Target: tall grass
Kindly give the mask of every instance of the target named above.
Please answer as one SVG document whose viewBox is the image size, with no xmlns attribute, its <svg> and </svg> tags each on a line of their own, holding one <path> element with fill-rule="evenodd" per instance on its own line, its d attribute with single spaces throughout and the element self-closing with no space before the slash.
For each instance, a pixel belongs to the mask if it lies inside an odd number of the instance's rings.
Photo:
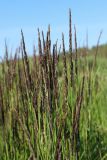
<svg viewBox="0 0 107 160">
<path fill-rule="evenodd" d="M 62 34 L 62 52 L 59 51 L 57 41 L 52 47 L 50 35 L 50 25 L 45 39 L 44 32 L 38 29 L 38 53 L 36 56 L 36 50 L 34 45 L 34 52 L 32 58 L 29 58 L 27 53 L 23 31 L 21 33 L 22 38 L 20 47 L 17 49 L 14 57 L 10 56 L 9 55 L 7 44 L 5 44 L 5 56 L 0 65 L 0 160 L 25 160 L 27 159 L 32 160 L 61 160 L 65 159 L 74 160 L 107 160 L 107 140 L 106 131 L 107 124 L 106 120 L 107 104 L 107 99 L 106 95 L 107 89 L 105 80 L 107 79 L 104 71 L 103 73 L 102 66 L 105 64 L 104 68 L 107 69 L 106 60 L 105 58 L 99 58 L 98 49 L 98 45 L 95 51 L 83 49 L 78 49 L 76 31 L 76 27 L 74 27 L 74 38 L 75 50 L 73 50 L 72 39 L 72 25 L 71 12 L 69 9 L 69 50 L 67 53 L 66 51 L 64 39 L 64 34 Z"/>
</svg>

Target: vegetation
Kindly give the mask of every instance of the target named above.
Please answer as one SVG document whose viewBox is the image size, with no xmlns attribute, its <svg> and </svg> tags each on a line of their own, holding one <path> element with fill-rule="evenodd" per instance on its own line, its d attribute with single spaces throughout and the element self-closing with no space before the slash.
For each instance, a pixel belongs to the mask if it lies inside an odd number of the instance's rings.
<svg viewBox="0 0 107 160">
<path fill-rule="evenodd" d="M 69 50 L 67 53 L 66 50 L 64 40 L 64 34 L 62 34 L 62 50 L 58 49 L 57 41 L 52 47 L 50 36 L 50 25 L 45 40 L 44 36 L 44 32 L 40 36 L 40 32 L 38 28 L 38 47 L 39 55 L 37 54 L 34 46 L 33 57 L 28 59 L 23 32 L 21 31 L 22 38 L 20 47 L 16 51 L 14 58 L 9 55 L 7 45 L 5 47 L 5 58 L 1 61 L 0 68 L 0 160 L 53 160 L 107 160 L 107 123 L 106 119 L 107 107 L 107 95 L 106 97 L 107 89 L 107 77 L 106 73 L 107 69 L 107 45 L 99 46 L 99 41 L 97 46 L 91 49 L 85 48 L 77 48 L 76 28 L 74 29 L 74 33 L 72 32 L 71 11 L 69 11 Z M 75 38 L 75 48 L 73 51 L 72 42 L 72 37 L 73 33 Z"/>
</svg>

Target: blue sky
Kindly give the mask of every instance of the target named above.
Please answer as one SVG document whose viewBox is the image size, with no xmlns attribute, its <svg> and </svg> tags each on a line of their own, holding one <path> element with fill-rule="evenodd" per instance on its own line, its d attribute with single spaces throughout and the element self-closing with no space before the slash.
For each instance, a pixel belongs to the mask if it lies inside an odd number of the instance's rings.
<svg viewBox="0 0 107 160">
<path fill-rule="evenodd" d="M 53 0 L 4 0 L 0 2 L 0 56 L 3 56 L 4 52 L 4 42 L 6 38 L 6 40 L 8 44 L 9 50 L 15 50 L 15 48 L 19 46 L 21 37 L 20 32 L 21 28 L 22 28 L 25 38 L 27 49 L 31 54 L 32 50 L 32 46 L 34 43 L 37 47 L 37 29 L 38 27 L 46 32 L 49 23 L 51 26 L 51 32 L 52 42 L 54 43 L 58 37 L 59 43 L 61 42 L 61 33 L 63 32 L 65 33 L 65 37 L 66 45 L 68 42 L 68 14 L 69 8 L 71 8 L 72 14 L 72 18 L 73 26 L 75 23 L 77 30 L 78 46 L 82 46 L 86 44 L 86 32 L 88 31 L 89 42 L 89 46 L 95 45 L 97 41 L 99 34 L 100 30 L 104 30 L 101 39 L 101 43 L 106 43 L 107 41 L 107 17 L 106 19 L 107 13 L 107 0 Z"/>
</svg>

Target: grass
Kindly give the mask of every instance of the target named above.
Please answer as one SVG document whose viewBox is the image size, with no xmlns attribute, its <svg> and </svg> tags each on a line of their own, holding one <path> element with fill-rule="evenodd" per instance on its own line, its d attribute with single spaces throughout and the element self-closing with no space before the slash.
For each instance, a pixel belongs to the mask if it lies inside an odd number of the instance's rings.
<svg viewBox="0 0 107 160">
<path fill-rule="evenodd" d="M 52 46 L 50 36 L 50 25 L 48 29 L 46 39 L 44 37 L 44 33 L 41 34 L 38 28 L 38 45 L 39 55 L 36 55 L 35 46 L 33 56 L 30 60 L 27 54 L 23 32 L 21 31 L 22 38 L 21 45 L 16 52 L 15 57 L 9 57 L 7 46 L 4 60 L 0 63 L 0 160 L 24 160 L 28 159 L 47 160 L 100 160 L 107 160 L 107 123 L 106 119 L 107 107 L 107 88 L 106 81 L 107 77 L 106 73 L 107 67 L 107 62 L 106 45 L 94 47 L 92 49 L 82 48 L 81 49 L 77 48 L 76 29 L 75 30 L 75 51 L 72 50 L 72 37 L 71 12 L 69 12 L 69 50 L 67 53 L 65 49 L 64 34 L 62 34 L 62 50 L 60 55 L 58 48 L 57 43 Z"/>
</svg>

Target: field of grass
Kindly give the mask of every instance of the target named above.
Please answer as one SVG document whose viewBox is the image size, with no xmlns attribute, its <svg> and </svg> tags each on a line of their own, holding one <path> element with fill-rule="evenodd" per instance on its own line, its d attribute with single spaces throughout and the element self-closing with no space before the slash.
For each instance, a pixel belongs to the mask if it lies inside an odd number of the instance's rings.
<svg viewBox="0 0 107 160">
<path fill-rule="evenodd" d="M 62 44 L 60 52 L 57 43 L 52 46 L 50 36 L 50 26 L 48 29 L 46 38 L 44 38 L 44 32 L 40 33 L 38 28 L 38 48 L 39 54 L 36 54 L 35 46 L 32 58 L 29 58 L 27 54 L 23 32 L 21 31 L 22 38 L 21 45 L 17 50 L 14 57 L 9 56 L 7 45 L 6 47 L 5 57 L 0 64 L 0 160 L 78 160 L 107 160 L 107 84 L 107 45 L 99 46 L 98 52 L 96 46 L 91 49 L 85 48 L 77 48 L 76 29 L 72 33 L 71 18 L 71 11 L 69 14 L 69 51 L 66 52 L 64 38 L 64 34 L 62 34 Z M 72 37 L 73 33 L 75 38 L 75 50 L 72 49 Z"/>
</svg>

